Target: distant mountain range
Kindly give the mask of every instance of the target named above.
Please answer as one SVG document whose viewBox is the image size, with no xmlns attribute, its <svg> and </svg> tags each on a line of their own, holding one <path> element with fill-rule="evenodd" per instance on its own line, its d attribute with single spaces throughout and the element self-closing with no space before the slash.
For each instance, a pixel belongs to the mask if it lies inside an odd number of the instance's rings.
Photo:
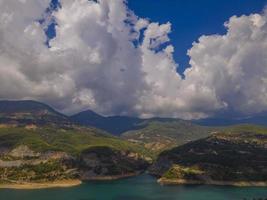
<svg viewBox="0 0 267 200">
<path fill-rule="evenodd" d="M 192 120 L 192 122 L 200 125 L 209 126 L 226 126 L 240 124 L 253 124 L 258 125 L 267 126 L 267 113 L 263 113 L 259 114 L 256 114 L 256 115 L 244 118 L 228 118 L 224 117 L 220 118 L 219 117 L 209 118 L 197 120 Z"/>
<path fill-rule="evenodd" d="M 149 164 L 154 163 L 150 169 L 151 173 L 161 178 L 162 183 L 179 183 L 184 181 L 188 183 L 214 184 L 218 181 L 222 184 L 240 184 L 234 181 L 262 181 L 261 177 L 266 178 L 266 162 L 267 128 L 253 125 L 243 125 L 224 127 L 223 125 L 246 123 L 265 124 L 265 114 L 245 119 L 207 119 L 191 121 L 169 118 L 160 118 L 142 119 L 131 117 L 118 116 L 104 117 L 92 111 L 85 111 L 72 116 L 62 114 L 46 104 L 34 101 L 0 101 L 0 172 L 3 176 L 0 181 L 27 182 L 45 182 L 68 179 L 93 180 L 116 179 L 136 175 L 146 170 Z M 243 168 L 243 161 L 251 161 L 262 164 L 255 164 L 246 163 L 247 168 Z M 230 165 L 235 161 L 235 166 Z M 226 180 L 231 182 L 222 183 Z"/>
<path fill-rule="evenodd" d="M 236 118 L 218 117 L 187 121 L 179 119 L 171 118 L 157 118 L 143 119 L 135 117 L 123 116 L 112 116 L 106 117 L 98 114 L 93 111 L 89 110 L 78 113 L 71 116 L 67 116 L 57 111 L 51 107 L 45 104 L 35 101 L 28 100 L 24 101 L 0 101 L 0 122 L 6 122 L 13 123 L 11 122 L 29 123 L 35 121 L 35 123 L 45 124 L 47 123 L 70 124 L 74 123 L 79 125 L 86 126 L 94 127 L 108 132 L 114 135 L 120 135 L 125 132 L 143 129 L 150 125 L 154 122 L 158 122 L 162 124 L 167 123 L 181 123 L 196 124 L 202 126 L 227 126 L 239 124 L 251 124 L 267 126 L 267 114 L 263 113 L 249 117 L 245 118 Z"/>
<path fill-rule="evenodd" d="M 192 141 L 208 136 L 215 131 L 214 129 L 194 124 L 189 121 L 179 119 L 167 118 L 158 118 L 144 119 L 120 116 L 106 117 L 102 116 L 92 111 L 88 110 L 69 117 L 62 114 L 45 104 L 34 101 L 0 101 L 0 124 L 6 124 L 23 127 L 33 125 L 40 127 L 47 126 L 57 128 L 73 128 L 73 126 L 92 128 L 102 130 L 115 136 L 119 136 L 123 139 L 130 142 L 141 146 L 154 153 L 158 153 L 165 149 L 169 149 L 177 145 L 181 145 L 186 143 Z"/>
<path fill-rule="evenodd" d="M 105 117 L 98 114 L 90 110 L 86 111 L 84 111 L 79 113 L 72 116 L 70 116 L 71 121 L 77 124 L 85 126 L 92 126 L 106 131 L 113 134 L 114 135 L 120 135 L 123 133 L 130 131 L 139 130 L 145 128 L 150 125 L 154 122 L 156 123 L 157 122 L 162 124 L 167 123 L 181 123 L 182 121 L 185 123 L 192 124 L 190 123 L 192 122 L 179 119 L 171 118 L 155 118 L 143 119 L 134 117 L 122 116 L 113 116 Z"/>
<path fill-rule="evenodd" d="M 212 133 L 220 131 L 225 126 L 240 124 L 246 124 L 267 125 L 267 121 L 265 115 L 260 115 L 244 119 L 211 118 L 205 119 L 188 121 L 174 118 L 158 118 L 142 119 L 134 117 L 120 116 L 114 116 L 104 117 L 90 110 L 84 111 L 71 116 L 67 116 L 58 112 L 48 105 L 34 101 L 0 101 L 0 123 L 17 124 L 23 125 L 32 124 L 36 124 L 39 126 L 49 125 L 50 127 L 53 123 L 55 127 L 67 127 L 73 125 L 99 129 L 107 132 L 115 136 L 118 136 L 130 142 L 143 146 L 156 154 L 164 150 L 206 137 L 211 135 Z"/>
<path fill-rule="evenodd" d="M 96 113 L 93 111 L 89 110 L 78 113 L 71 116 L 67 116 L 57 111 L 51 107 L 45 104 L 36 101 L 28 100 L 24 100 L 20 101 L 0 101 L 0 122 L 8 121 L 10 122 L 12 121 L 29 122 L 34 119 L 36 122 L 43 123 L 55 122 L 60 123 L 75 123 L 84 126 L 92 126 L 106 131 L 115 135 L 120 135 L 125 132 L 132 130 L 136 130 L 144 128 L 149 123 L 154 122 L 179 122 L 184 120 L 172 118 L 159 118 L 141 119 L 136 117 L 120 116 L 113 116 L 105 117 Z M 203 126 L 228 126 L 238 124 L 253 124 L 267 126 L 267 113 L 263 113 L 245 118 L 217 117 L 188 121 L 191 123 L 197 124 Z"/>
<path fill-rule="evenodd" d="M 84 111 L 69 117 L 71 120 L 76 123 L 85 126 L 92 126 L 106 131 L 115 135 L 120 135 L 120 134 L 129 130 L 137 129 L 142 128 L 142 125 L 140 125 L 144 120 L 138 118 L 130 117 L 119 116 L 105 117 L 98 114 L 90 110 L 86 111 Z"/>
<path fill-rule="evenodd" d="M 90 110 L 81 112 L 70 117 L 72 121 L 81 125 L 88 126 L 93 126 L 102 129 L 115 135 L 120 135 L 125 132 L 133 130 L 137 130 L 142 129 L 148 126 L 152 122 L 170 122 L 175 123 L 175 122 L 179 123 L 182 121 L 185 123 L 196 124 L 202 126 L 229 126 L 239 124 L 252 124 L 264 126 L 267 126 L 267 113 L 263 113 L 249 117 L 245 118 L 230 118 L 224 117 L 218 118 L 220 117 L 208 118 L 188 121 L 174 118 L 158 118 L 142 119 L 133 117 L 121 116 L 115 116 L 105 117 L 98 114 Z"/>
</svg>

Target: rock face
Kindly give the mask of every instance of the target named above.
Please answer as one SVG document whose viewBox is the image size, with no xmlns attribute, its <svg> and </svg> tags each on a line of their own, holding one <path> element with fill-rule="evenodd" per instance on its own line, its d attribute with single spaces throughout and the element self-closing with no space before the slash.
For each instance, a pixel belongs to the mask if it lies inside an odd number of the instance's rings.
<svg viewBox="0 0 267 200">
<path fill-rule="evenodd" d="M 145 160 L 138 155 L 139 154 L 123 151 L 119 151 L 106 147 L 94 147 L 96 148 L 91 148 L 82 152 L 80 159 L 79 166 L 80 175 L 82 180 L 116 179 L 135 175 L 142 172 L 147 168 L 148 164 Z"/>
<path fill-rule="evenodd" d="M 11 156 L 17 158 L 23 158 L 21 159 L 26 158 L 39 157 L 40 155 L 40 153 L 37 153 L 28 148 L 28 146 L 22 145 L 20 146 L 19 146 L 11 151 L 9 154 L 9 156 Z"/>
<path fill-rule="evenodd" d="M 220 133 L 210 137 L 193 142 L 187 144 L 162 153 L 160 155 L 156 162 L 150 167 L 150 173 L 160 178 L 159 180 L 161 183 L 172 184 L 205 184 L 246 185 L 250 182 L 257 183 L 267 183 L 267 150 L 266 146 L 267 142 L 267 133 L 248 132 L 242 130 L 237 132 Z"/>
</svg>

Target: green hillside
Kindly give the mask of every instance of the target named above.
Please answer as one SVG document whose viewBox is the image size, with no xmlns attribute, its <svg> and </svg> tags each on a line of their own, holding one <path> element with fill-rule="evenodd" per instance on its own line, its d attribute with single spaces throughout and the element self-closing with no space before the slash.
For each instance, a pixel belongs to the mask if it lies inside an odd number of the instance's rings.
<svg viewBox="0 0 267 200">
<path fill-rule="evenodd" d="M 97 129 L 80 127 L 75 126 L 70 128 L 59 128 L 48 126 L 37 127 L 33 126 L 20 127 L 2 126 L 0 129 L 0 171 L 2 175 L 0 177 L 0 183 L 40 182 L 44 182 L 73 179 L 87 180 L 96 179 L 107 179 L 134 175 L 143 171 L 147 168 L 148 162 L 152 160 L 152 154 L 141 146 L 136 144 L 131 143 L 98 130 Z M 107 154 L 103 154 L 104 150 L 111 153 Z"/>
<path fill-rule="evenodd" d="M 144 145 L 147 149 L 151 149 L 155 152 L 157 152 L 190 142 L 198 139 L 203 138 L 208 136 L 220 128 L 214 128 L 201 126 L 193 124 L 187 121 L 180 120 L 166 121 L 154 121 L 152 120 L 146 124 L 144 128 L 137 130 L 126 132 L 121 136 L 129 141 Z"/>
<path fill-rule="evenodd" d="M 140 145 L 132 144 L 128 142 L 93 128 L 76 127 L 68 128 L 58 128 L 46 126 L 44 127 L 0 127 L 0 147 L 12 149 L 16 147 L 21 145 L 25 145 L 34 150 L 40 152 L 44 152 L 50 150 L 59 151 L 63 151 L 75 155 L 88 148 L 98 146 L 106 146 L 114 149 L 121 150 L 128 150 L 145 154 L 149 154 Z"/>
<path fill-rule="evenodd" d="M 236 126 L 228 127 L 211 136 L 189 143 L 161 153 L 156 161 L 150 169 L 150 172 L 160 178 L 160 182 L 168 184 L 180 184 L 184 183 L 191 184 L 214 184 L 237 185 L 250 185 L 252 181 L 256 185 L 264 185 L 267 178 L 267 156 L 267 128 L 251 125 L 240 125 Z"/>
</svg>

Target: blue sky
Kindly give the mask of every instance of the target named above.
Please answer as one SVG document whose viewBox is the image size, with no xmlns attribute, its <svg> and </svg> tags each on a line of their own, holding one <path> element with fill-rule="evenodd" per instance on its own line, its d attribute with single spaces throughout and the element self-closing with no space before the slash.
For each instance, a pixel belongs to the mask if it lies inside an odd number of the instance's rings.
<svg viewBox="0 0 267 200">
<path fill-rule="evenodd" d="M 267 10 L 263 10 L 267 4 L 267 0 L 128 0 L 128 6 L 125 6 L 125 0 L 61 0 L 61 6 L 55 6 L 59 0 L 52 0 L 52 5 L 46 0 L 9 1 L 0 2 L 0 35 L 4 36 L 0 41 L 0 51 L 4 52 L 0 57 L 0 99 L 32 99 L 44 102 L 67 114 L 89 109 L 104 115 L 123 115 L 143 117 L 174 117 L 186 119 L 196 119 L 229 113 L 244 117 L 267 111 Z M 188 49 L 192 61 L 184 79 L 175 72 L 179 63 L 178 71 L 181 75 L 189 64 Z M 51 21 L 56 25 L 56 33 L 53 25 L 46 30 Z M 134 48 L 131 42 L 141 41 Z M 230 19 L 226 29 L 223 24 Z M 132 9 L 136 15 L 128 12 Z M 36 24 L 38 19 L 42 26 Z M 48 38 L 43 34 L 44 28 Z M 168 43 L 168 35 L 172 41 Z M 200 41 L 192 46 L 192 42 Z"/>
<path fill-rule="evenodd" d="M 220 34 L 224 34 L 226 30 L 223 25 L 231 16 L 235 15 L 239 16 L 244 14 L 248 15 L 252 13 L 260 13 L 267 3 L 267 0 L 200 0 L 128 0 L 128 5 L 138 16 L 151 19 L 153 21 L 162 23 L 171 22 L 172 26 L 171 41 L 175 48 L 175 53 L 174 58 L 179 65 L 178 72 L 181 74 L 188 65 L 189 59 L 186 51 L 192 47 L 192 42 L 197 40 L 201 35 Z"/>
</svg>

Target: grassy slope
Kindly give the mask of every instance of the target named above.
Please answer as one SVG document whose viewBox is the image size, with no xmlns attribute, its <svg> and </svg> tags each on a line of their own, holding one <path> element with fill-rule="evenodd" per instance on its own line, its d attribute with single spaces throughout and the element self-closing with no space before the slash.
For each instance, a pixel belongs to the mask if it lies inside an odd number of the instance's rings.
<svg viewBox="0 0 267 200">
<path fill-rule="evenodd" d="M 13 148 L 22 144 L 29 146 L 31 149 L 42 152 L 49 150 L 54 150 L 63 151 L 72 154 L 78 154 L 82 151 L 88 148 L 98 146 L 105 146 L 110 147 L 114 149 L 121 150 L 128 150 L 148 155 L 147 151 L 139 145 L 133 144 L 110 135 L 93 128 L 80 128 L 82 127 L 60 129 L 46 126 L 47 127 L 39 127 L 36 129 L 27 129 L 23 127 L 12 127 L 0 128 L 0 147 L 9 147 Z"/>
<path fill-rule="evenodd" d="M 262 134 L 267 135 L 267 127 L 263 126 L 261 126 L 250 124 L 240 124 L 242 125 L 238 125 L 230 126 L 222 128 L 224 130 L 223 133 L 225 134 L 229 133 L 227 134 L 239 134 L 243 132 L 252 132 L 256 134 Z"/>
<path fill-rule="evenodd" d="M 154 147 L 154 150 L 157 152 L 177 146 L 202 138 L 209 136 L 211 133 L 220 128 L 215 128 L 200 126 L 191 123 L 186 121 L 180 120 L 176 120 L 178 121 L 166 122 L 152 121 L 147 124 L 143 129 L 132 131 L 127 132 L 122 135 L 122 137 L 130 141 L 135 141 L 135 142 L 143 144 L 149 148 Z"/>
</svg>

